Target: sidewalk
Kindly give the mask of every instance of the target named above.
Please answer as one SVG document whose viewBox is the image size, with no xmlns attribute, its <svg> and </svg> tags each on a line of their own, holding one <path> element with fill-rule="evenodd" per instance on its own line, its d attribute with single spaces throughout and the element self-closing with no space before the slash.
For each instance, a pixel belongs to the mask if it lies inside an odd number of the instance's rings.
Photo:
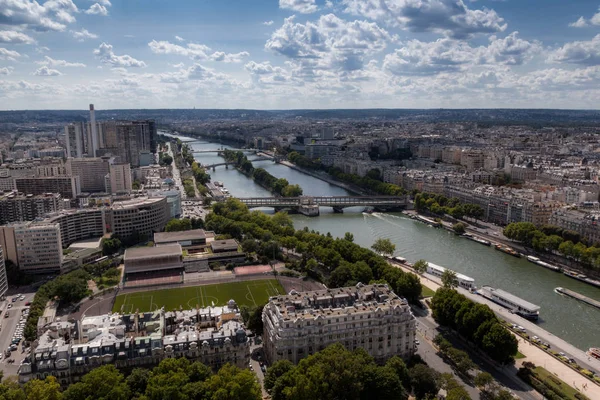
<svg viewBox="0 0 600 400">
<path fill-rule="evenodd" d="M 526 358 L 519 360 L 514 364 L 517 368 L 521 366 L 522 362 L 528 361 L 533 363 L 538 366 L 542 366 L 553 374 L 559 377 L 568 384 L 576 388 L 591 399 L 600 400 L 600 387 L 588 379 L 550 355 L 535 346 L 515 335 L 519 341 L 519 350 Z M 431 278 L 424 276 L 420 276 L 420 280 L 423 285 L 433 290 L 436 290 L 442 286 Z M 410 269 L 400 264 L 393 263 L 392 265 L 398 267 L 407 272 L 415 272 Z M 471 296 L 467 296 L 472 300 L 487 304 L 488 302 L 483 299 L 478 299 Z M 489 304 L 491 309 L 503 318 L 502 312 L 498 313 L 496 308 Z M 582 383 L 587 383 L 587 390 L 582 389 Z M 520 325 L 526 325 L 527 321 L 523 321 Z M 543 329 L 537 327 L 538 331 Z"/>
</svg>

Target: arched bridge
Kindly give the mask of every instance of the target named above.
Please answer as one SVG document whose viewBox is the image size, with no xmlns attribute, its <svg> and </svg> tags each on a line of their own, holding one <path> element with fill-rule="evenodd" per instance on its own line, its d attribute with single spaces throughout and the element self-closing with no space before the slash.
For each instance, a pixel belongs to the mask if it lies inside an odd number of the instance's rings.
<svg viewBox="0 0 600 400">
<path fill-rule="evenodd" d="M 398 208 L 404 208 L 408 203 L 408 198 L 404 196 L 312 196 L 290 197 L 269 197 L 239 198 L 239 200 L 251 208 L 256 207 L 272 207 L 278 209 L 290 208 L 295 209 L 304 214 L 311 215 L 318 215 L 318 206 L 324 206 L 333 207 L 335 212 L 342 212 L 343 208 L 350 207 L 361 206 L 385 209 Z"/>
</svg>

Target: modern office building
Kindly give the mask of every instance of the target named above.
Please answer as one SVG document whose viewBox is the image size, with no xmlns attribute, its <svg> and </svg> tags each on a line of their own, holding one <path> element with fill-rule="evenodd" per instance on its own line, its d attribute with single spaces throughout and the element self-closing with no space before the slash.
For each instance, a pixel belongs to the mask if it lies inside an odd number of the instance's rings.
<svg viewBox="0 0 600 400">
<path fill-rule="evenodd" d="M 49 193 L 41 195 L 22 194 L 15 191 L 0 194 L 0 225 L 2 225 L 13 222 L 33 221 L 34 219 L 43 217 L 47 214 L 62 210 L 64 203 L 59 193 Z"/>
<path fill-rule="evenodd" d="M 359 283 L 354 287 L 349 287 L 306 292 L 291 291 L 289 295 L 272 296 L 263 311 L 264 332 L 263 337 L 263 348 L 268 361 L 273 363 L 284 358 L 296 364 L 303 358 L 321 350 L 333 343 L 340 343 L 350 350 L 362 348 L 379 362 L 395 355 L 407 358 L 413 355 L 415 348 L 416 321 L 406 300 L 399 297 L 385 284 L 366 285 Z"/>
<path fill-rule="evenodd" d="M 6 266 L 3 254 L 3 249 L 0 245 L 0 298 L 4 297 L 5 296 L 8 289 L 8 284 L 6 270 Z"/>
<path fill-rule="evenodd" d="M 63 248 L 66 248 L 75 242 L 92 238 L 99 238 L 108 232 L 105 223 L 106 219 L 105 215 L 111 209 L 99 208 L 91 208 L 89 209 L 77 209 L 67 210 L 47 216 L 46 222 L 59 224 L 61 231 L 61 243 Z"/>
<path fill-rule="evenodd" d="M 106 158 L 93 157 L 95 158 L 72 158 L 67 160 L 67 170 L 70 175 L 79 177 L 81 189 L 82 192 L 105 192 L 105 177 L 109 172 L 109 160 Z"/>
<path fill-rule="evenodd" d="M 106 224 L 109 231 L 120 237 L 129 237 L 135 234 L 143 235 L 150 239 L 155 232 L 161 232 L 170 218 L 170 214 L 166 197 L 160 197 L 152 198 L 145 197 L 124 201 L 115 202 L 111 207 L 111 212 L 107 214 L 107 220 Z"/>
<path fill-rule="evenodd" d="M 16 190 L 25 194 L 41 195 L 47 193 L 59 193 L 63 198 L 74 199 L 81 193 L 80 179 L 79 176 L 58 176 L 54 177 L 23 177 L 15 178 L 15 182 Z"/>
<path fill-rule="evenodd" d="M 109 176 L 110 188 L 107 188 L 107 193 L 131 192 L 132 188 L 132 174 L 131 169 L 129 163 L 120 163 L 116 164 L 111 164 L 109 168 Z"/>
<path fill-rule="evenodd" d="M 181 196 L 181 192 L 178 190 L 152 190 L 147 192 L 148 196 L 152 198 L 157 197 L 166 197 L 170 213 L 170 218 L 178 218 L 182 215 Z"/>
<path fill-rule="evenodd" d="M 124 315 L 119 313 L 86 317 L 76 323 L 64 321 L 52 321 L 40 327 L 42 331 L 38 340 L 33 343 L 31 352 L 20 365 L 18 373 L 20 383 L 25 383 L 33 379 L 43 379 L 47 376 L 54 376 L 63 387 L 76 382 L 85 374 L 93 369 L 110 363 L 121 369 L 130 369 L 136 367 L 153 367 L 163 359 L 184 357 L 192 361 L 199 361 L 215 370 L 227 363 L 243 368 L 247 367 L 250 355 L 250 344 L 236 303 L 231 299 L 226 306 L 173 311 L 158 310 L 153 312 L 133 313 L 129 310 L 124 310 Z"/>
<path fill-rule="evenodd" d="M 59 272 L 61 269 L 63 255 L 61 241 L 60 226 L 57 224 L 42 222 L 30 222 L 26 223 L 12 224 L 0 227 L 0 245 L 3 249 L 3 258 L 10 260 L 18 266 L 21 271 L 32 273 L 38 273 Z"/>
</svg>

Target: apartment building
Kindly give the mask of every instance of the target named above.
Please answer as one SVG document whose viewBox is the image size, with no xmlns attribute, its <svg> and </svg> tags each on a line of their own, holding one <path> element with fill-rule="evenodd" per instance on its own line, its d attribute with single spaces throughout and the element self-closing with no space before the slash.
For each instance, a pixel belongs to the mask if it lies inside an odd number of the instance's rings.
<svg viewBox="0 0 600 400">
<path fill-rule="evenodd" d="M 63 202 L 59 193 L 48 193 L 36 196 L 31 194 L 24 195 L 15 191 L 0 194 L 0 225 L 15 222 L 31 221 L 44 216 L 49 213 L 57 212 L 63 208 Z"/>
<path fill-rule="evenodd" d="M 69 174 L 73 176 L 78 176 L 80 180 L 81 191 L 86 192 L 105 192 L 105 177 L 109 172 L 109 160 L 106 158 L 97 158 L 72 158 L 67 161 L 67 169 Z"/>
<path fill-rule="evenodd" d="M 331 344 L 339 342 L 350 350 L 362 348 L 377 360 L 382 361 L 394 355 L 398 355 L 408 359 L 414 352 L 415 346 L 416 321 L 406 300 L 399 297 L 385 284 L 365 285 L 360 283 L 353 287 L 339 288 L 300 293 L 292 290 L 289 295 L 271 297 L 263 311 L 264 332 L 263 337 L 263 348 L 268 361 L 272 363 L 284 359 L 297 363 L 303 358 L 321 350 Z"/>
<path fill-rule="evenodd" d="M 102 365 L 113 364 L 118 368 L 130 369 L 134 367 L 153 367 L 166 358 L 184 357 L 192 361 L 199 361 L 215 370 L 228 363 L 244 369 L 248 364 L 250 355 L 250 344 L 236 303 L 231 299 L 226 306 L 201 308 L 168 312 L 161 310 L 150 312 L 130 314 L 114 314 L 86 317 L 76 323 L 64 321 L 51 322 L 43 327 L 44 330 L 19 368 L 19 382 L 23 384 L 33 379 L 43 379 L 47 376 L 54 376 L 63 387 L 76 382 L 86 373 Z"/>
<path fill-rule="evenodd" d="M 600 213 L 589 213 L 576 210 L 558 209 L 553 212 L 550 217 L 549 223 L 562 228 L 574 231 L 580 234 L 582 238 L 586 239 L 590 243 L 595 244 L 600 243 Z"/>
<path fill-rule="evenodd" d="M 86 145 L 87 141 L 86 132 L 86 125 L 82 122 L 77 123 L 72 123 L 66 126 L 65 127 L 65 139 L 67 158 L 82 158 L 84 153 L 86 152 Z"/>
<path fill-rule="evenodd" d="M 116 164 L 111 164 L 109 168 L 109 176 L 110 188 L 107 188 L 107 193 L 130 192 L 132 189 L 132 175 L 130 165 L 129 163 L 120 163 Z"/>
<path fill-rule="evenodd" d="M 131 164 L 132 167 L 140 167 L 140 153 L 149 151 L 155 154 L 157 142 L 157 132 L 154 120 L 146 120 L 144 121 L 112 121 L 103 123 L 102 131 L 100 134 L 100 147 L 99 152 L 105 154 L 110 154 L 119 158 L 119 162 Z"/>
<path fill-rule="evenodd" d="M 80 179 L 79 176 L 57 176 L 53 177 L 20 177 L 15 179 L 16 190 L 23 193 L 28 194 L 39 195 L 47 193 L 59 193 L 63 198 L 74 199 L 81 193 Z"/>
<path fill-rule="evenodd" d="M 43 222 L 29 222 L 23 223 L 0 226 L 0 246 L 2 246 L 4 260 L 8 259 L 18 266 L 21 271 L 32 273 L 38 273 L 59 272 L 61 268 L 63 256 L 61 242 L 60 225 Z"/>
<path fill-rule="evenodd" d="M 484 165 L 485 156 L 483 152 L 479 150 L 471 149 L 464 149 L 461 153 L 461 159 L 460 164 L 464 166 L 468 171 L 473 171 L 485 168 Z"/>
</svg>

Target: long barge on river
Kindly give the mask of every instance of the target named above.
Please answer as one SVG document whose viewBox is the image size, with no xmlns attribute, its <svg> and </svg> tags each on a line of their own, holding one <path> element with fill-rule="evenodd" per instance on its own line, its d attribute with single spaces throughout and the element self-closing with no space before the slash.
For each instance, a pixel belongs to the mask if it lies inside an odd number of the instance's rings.
<svg viewBox="0 0 600 400">
<path fill-rule="evenodd" d="M 580 301 L 597 308 L 600 309 L 600 301 L 595 300 L 590 298 L 586 296 L 562 287 L 558 287 L 554 289 L 558 293 L 566 296 Z"/>
<path fill-rule="evenodd" d="M 473 235 L 469 233 L 465 233 L 465 234 L 460 235 L 465 238 L 476 242 L 482 244 L 486 246 L 491 246 L 491 242 L 482 238 L 478 236 Z"/>
<path fill-rule="evenodd" d="M 564 270 L 563 273 L 566 276 L 589 284 L 600 288 L 600 281 L 589 278 L 586 275 L 571 271 L 567 270 Z"/>
<path fill-rule="evenodd" d="M 519 258 L 521 257 L 520 253 L 519 253 L 510 247 L 502 244 L 495 244 L 494 247 L 497 250 L 502 252 L 513 256 Z"/>
<path fill-rule="evenodd" d="M 537 257 L 531 256 L 527 256 L 528 261 L 541 266 L 548 269 L 552 270 L 556 272 L 560 272 L 561 268 L 557 266 L 547 263 L 541 260 Z"/>
</svg>

